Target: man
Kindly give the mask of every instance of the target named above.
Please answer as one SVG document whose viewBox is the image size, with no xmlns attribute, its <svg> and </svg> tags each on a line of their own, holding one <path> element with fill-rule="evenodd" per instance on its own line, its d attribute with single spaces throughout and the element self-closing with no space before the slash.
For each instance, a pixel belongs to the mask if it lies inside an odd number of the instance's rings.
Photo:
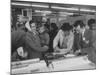
<svg viewBox="0 0 100 75">
<path fill-rule="evenodd" d="M 54 39 L 53 43 L 53 47 L 56 53 L 57 52 L 61 52 L 59 53 L 64 54 L 70 52 L 72 48 L 74 39 L 74 36 L 72 32 L 72 26 L 68 23 L 64 23 L 61 28 L 58 32 L 55 38 Z"/>
<path fill-rule="evenodd" d="M 49 43 L 50 39 L 49 35 L 46 31 L 46 27 L 43 25 L 39 27 L 39 31 L 37 32 L 39 32 L 39 36 L 41 41 L 41 45 L 44 46 L 45 45 L 49 46 Z"/>
<path fill-rule="evenodd" d="M 57 23 L 51 23 L 50 27 L 51 26 L 50 30 L 51 29 L 49 32 L 50 40 L 49 46 L 50 48 L 49 47 L 49 52 L 54 52 L 53 47 L 53 41 L 58 32 L 58 28 L 56 24 Z"/>
<path fill-rule="evenodd" d="M 74 41 L 73 48 L 75 53 L 81 52 L 80 51 L 80 50 L 82 46 L 81 47 L 82 43 L 82 32 L 85 31 L 85 23 L 84 25 L 83 21 L 79 20 L 75 22 L 74 25 Z"/>
<path fill-rule="evenodd" d="M 43 45 L 45 46 L 42 47 L 41 45 L 39 36 L 37 32 L 36 25 L 32 20 L 31 22 L 30 20 L 29 25 L 31 29 L 32 30 L 27 32 L 25 38 L 24 36 L 25 43 L 24 50 L 28 52 L 28 59 L 37 58 L 43 59 L 42 54 L 44 52 L 48 50 L 48 46 Z"/>
<path fill-rule="evenodd" d="M 97 35 L 93 34 L 93 31 L 91 29 L 93 26 L 95 23 L 95 21 L 91 23 L 89 22 L 91 21 L 88 21 L 89 27 L 90 29 L 87 29 L 85 27 L 84 23 L 81 21 L 76 21 L 75 25 L 74 26 L 78 32 L 80 37 L 78 40 L 75 39 L 73 39 L 77 41 L 76 42 L 74 41 L 74 46 L 75 44 L 78 45 L 79 49 L 78 47 L 77 49 L 81 50 L 81 53 L 87 53 L 88 57 L 88 59 L 94 63 L 96 63 L 95 58 L 95 47 L 93 45 L 95 41 L 95 36 Z M 75 36 L 77 39 L 76 35 Z M 93 25 L 92 26 L 92 24 L 93 24 Z"/>
<path fill-rule="evenodd" d="M 88 28 L 87 32 L 84 33 L 84 37 L 85 37 L 87 41 L 88 39 L 88 45 L 86 44 L 88 47 L 84 48 L 83 51 L 85 50 L 89 52 L 87 52 L 88 54 L 88 56 L 89 60 L 96 64 L 96 23 L 95 19 L 89 19 L 88 22 L 89 30 Z M 88 36 L 89 35 L 91 36 Z"/>
</svg>

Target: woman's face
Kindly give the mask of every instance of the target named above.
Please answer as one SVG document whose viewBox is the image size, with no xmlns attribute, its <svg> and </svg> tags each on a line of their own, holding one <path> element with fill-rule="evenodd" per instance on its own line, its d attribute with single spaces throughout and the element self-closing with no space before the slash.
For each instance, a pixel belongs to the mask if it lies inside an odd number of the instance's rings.
<svg viewBox="0 0 100 75">
<path fill-rule="evenodd" d="M 32 23 L 31 26 L 31 30 L 32 32 L 36 31 L 36 27 L 35 23 Z"/>
<path fill-rule="evenodd" d="M 70 35 L 70 31 L 64 31 L 64 36 L 66 36 Z"/>
</svg>

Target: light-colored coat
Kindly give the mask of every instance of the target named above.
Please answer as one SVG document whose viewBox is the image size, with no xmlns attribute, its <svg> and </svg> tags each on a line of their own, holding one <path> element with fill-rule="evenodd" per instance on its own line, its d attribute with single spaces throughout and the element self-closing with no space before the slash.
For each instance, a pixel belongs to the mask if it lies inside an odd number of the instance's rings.
<svg viewBox="0 0 100 75">
<path fill-rule="evenodd" d="M 58 43 L 59 43 L 61 47 L 63 42 L 64 36 L 64 32 L 61 30 L 59 30 L 59 31 L 54 39 L 53 44 L 53 46 L 54 50 L 57 46 L 58 48 Z M 70 31 L 70 35 L 65 38 L 69 39 L 66 41 L 67 45 L 67 49 L 71 50 L 73 45 L 74 38 L 74 34 L 71 32 Z"/>
</svg>

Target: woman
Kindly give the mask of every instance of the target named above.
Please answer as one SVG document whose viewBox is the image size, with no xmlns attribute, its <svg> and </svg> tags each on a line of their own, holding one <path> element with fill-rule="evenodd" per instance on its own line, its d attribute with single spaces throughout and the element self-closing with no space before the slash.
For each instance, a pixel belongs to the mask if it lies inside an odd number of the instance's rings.
<svg viewBox="0 0 100 75">
<path fill-rule="evenodd" d="M 67 53 L 71 51 L 73 45 L 74 35 L 72 31 L 72 26 L 68 23 L 64 23 L 61 28 L 58 32 L 55 38 L 54 37 L 53 46 L 55 52 L 59 52 L 63 54 Z"/>
</svg>

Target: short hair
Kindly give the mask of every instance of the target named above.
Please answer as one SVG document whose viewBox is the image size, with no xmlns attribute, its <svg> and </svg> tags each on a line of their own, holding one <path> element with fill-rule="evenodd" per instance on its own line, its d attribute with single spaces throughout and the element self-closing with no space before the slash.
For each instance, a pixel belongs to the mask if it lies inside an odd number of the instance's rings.
<svg viewBox="0 0 100 75">
<path fill-rule="evenodd" d="M 80 26 L 81 28 L 85 27 L 85 25 L 82 20 L 78 20 L 74 23 L 74 27 L 76 27 Z"/>
<path fill-rule="evenodd" d="M 73 29 L 73 27 L 68 23 L 63 23 L 62 27 L 61 25 L 61 30 L 65 31 L 69 31 Z"/>
<path fill-rule="evenodd" d="M 94 19 L 89 19 L 88 21 L 88 25 L 91 29 L 92 28 L 92 24 L 95 24 L 96 22 L 96 20 Z"/>
<path fill-rule="evenodd" d="M 56 24 L 57 23 L 51 23 L 51 27 L 55 30 L 59 29 L 58 28 Z"/>
</svg>

